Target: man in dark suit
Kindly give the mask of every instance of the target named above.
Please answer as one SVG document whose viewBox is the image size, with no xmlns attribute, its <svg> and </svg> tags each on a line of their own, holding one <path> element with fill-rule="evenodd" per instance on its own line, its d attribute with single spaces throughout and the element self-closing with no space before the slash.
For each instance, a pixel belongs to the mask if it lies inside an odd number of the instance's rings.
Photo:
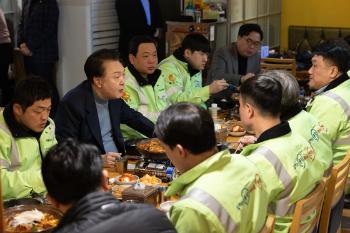
<svg viewBox="0 0 350 233">
<path fill-rule="evenodd" d="M 263 36 L 263 32 L 258 24 L 243 24 L 239 29 L 237 40 L 229 46 L 217 49 L 214 53 L 208 77 L 207 83 L 211 83 L 215 80 L 224 79 L 229 83 L 238 86 L 247 79 L 252 77 L 260 72 L 260 55 L 259 50 Z M 225 98 L 230 101 L 233 90 L 227 90 L 217 93 L 210 101 L 218 102 L 220 99 Z"/>
<path fill-rule="evenodd" d="M 58 104 L 59 98 L 55 80 L 55 65 L 58 60 L 58 38 L 57 40 L 59 10 L 56 0 L 23 0 L 23 6 L 21 18 L 21 21 L 18 27 L 18 45 L 22 54 L 26 57 L 24 60 L 26 72 L 32 75 L 38 76 L 47 80 L 52 87 L 53 93 L 51 116 L 54 116 Z"/>
<path fill-rule="evenodd" d="M 102 49 L 90 55 L 84 65 L 84 70 L 88 80 L 84 81 L 65 95 L 62 100 L 57 111 L 55 120 L 56 126 L 56 135 L 59 142 L 67 138 L 74 138 L 84 143 L 96 145 L 99 149 L 104 159 L 105 167 L 114 166 L 114 162 L 117 157 L 125 152 L 124 143 L 120 128 L 121 123 L 125 124 L 145 135 L 149 137 L 153 136 L 154 124 L 140 113 L 130 108 L 121 98 L 124 94 L 124 68 L 114 50 Z"/>
<path fill-rule="evenodd" d="M 136 35 L 146 35 L 158 38 L 160 34 L 160 29 L 162 26 L 162 22 L 160 10 L 157 0 L 116 0 L 116 8 L 118 16 L 120 28 L 119 51 L 123 60 L 126 62 L 128 61 L 128 44 L 132 37 Z"/>
</svg>

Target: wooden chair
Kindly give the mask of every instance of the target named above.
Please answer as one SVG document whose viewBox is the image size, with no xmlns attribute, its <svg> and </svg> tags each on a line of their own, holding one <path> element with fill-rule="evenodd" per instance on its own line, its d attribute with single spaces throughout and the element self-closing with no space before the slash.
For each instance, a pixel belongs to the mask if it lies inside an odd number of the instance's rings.
<svg viewBox="0 0 350 233">
<path fill-rule="evenodd" d="M 348 151 L 344 159 L 338 164 L 333 167 L 331 173 L 330 178 L 324 198 L 324 202 L 320 219 L 319 233 L 327 233 L 329 225 L 331 210 L 338 202 L 343 196 L 346 183 L 350 167 L 350 151 Z M 338 217 L 341 218 L 341 216 Z"/>
<path fill-rule="evenodd" d="M 297 201 L 294 213 L 291 227 L 289 233 L 293 233 L 306 232 L 311 233 L 317 227 L 320 216 L 322 206 L 325 192 L 326 185 L 328 181 L 328 178 L 323 178 L 313 191 L 303 199 Z M 304 222 L 306 218 L 316 211 L 314 218 L 308 222 Z"/>
<path fill-rule="evenodd" d="M 260 66 L 262 71 L 271 70 L 286 70 L 290 72 L 293 76 L 296 76 L 296 61 L 295 59 L 291 59 L 269 58 L 263 58 L 262 57 Z"/>
<path fill-rule="evenodd" d="M 342 213 L 342 217 L 349 218 L 350 218 L 350 209 L 346 209 L 344 208 Z M 343 226 L 341 226 L 341 233 L 350 233 L 350 229 L 348 228 L 343 228 Z"/>
<path fill-rule="evenodd" d="M 260 232 L 261 233 L 273 233 L 275 221 L 275 216 L 273 215 L 268 215 L 268 216 L 266 220 L 265 224 L 263 228 Z"/>
</svg>

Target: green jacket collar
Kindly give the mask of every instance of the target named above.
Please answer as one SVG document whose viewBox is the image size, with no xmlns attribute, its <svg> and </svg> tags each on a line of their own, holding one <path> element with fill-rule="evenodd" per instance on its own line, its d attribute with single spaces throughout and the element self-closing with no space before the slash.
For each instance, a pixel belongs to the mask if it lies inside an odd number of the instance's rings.
<svg viewBox="0 0 350 233">
<path fill-rule="evenodd" d="M 24 127 L 24 126 L 17 122 L 13 113 L 13 103 L 6 106 L 3 113 L 4 119 L 13 137 L 16 138 L 31 137 L 40 138 L 42 132 L 38 133 L 35 132 Z M 49 121 L 48 120 L 46 126 L 50 125 L 49 124 Z"/>
<path fill-rule="evenodd" d="M 136 69 L 133 65 L 129 64 L 128 67 L 127 67 L 131 74 L 133 75 L 140 86 L 150 85 L 153 87 L 154 87 L 158 79 L 161 74 L 161 71 L 158 69 L 156 69 L 154 73 L 149 75 L 147 75 L 147 79 L 143 78 L 139 72 Z"/>
<path fill-rule="evenodd" d="M 217 153 L 210 157 L 191 169 L 187 171 L 172 182 L 166 193 L 167 196 L 171 196 L 176 194 L 177 193 L 181 193 L 192 183 L 196 180 L 204 173 L 214 166 L 216 166 L 226 164 L 230 161 L 232 157 L 231 156 L 228 150 L 224 150 Z"/>
</svg>

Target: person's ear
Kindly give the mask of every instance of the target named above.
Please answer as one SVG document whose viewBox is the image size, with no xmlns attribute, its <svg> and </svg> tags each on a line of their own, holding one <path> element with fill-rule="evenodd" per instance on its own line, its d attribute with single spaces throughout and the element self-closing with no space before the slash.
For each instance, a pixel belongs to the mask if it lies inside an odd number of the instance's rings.
<svg viewBox="0 0 350 233">
<path fill-rule="evenodd" d="M 189 59 L 192 53 L 193 52 L 189 49 L 185 49 L 184 52 L 184 57 L 185 59 Z"/>
<path fill-rule="evenodd" d="M 333 65 L 330 70 L 330 78 L 333 80 L 337 78 L 339 73 L 339 70 L 337 66 Z"/>
<path fill-rule="evenodd" d="M 188 152 L 182 145 L 178 144 L 177 144 L 174 149 L 175 149 L 177 153 L 180 157 L 184 159 L 188 156 Z"/>
<path fill-rule="evenodd" d="M 136 58 L 133 54 L 129 54 L 129 60 L 130 64 L 134 65 L 135 63 Z"/>
<path fill-rule="evenodd" d="M 246 104 L 247 112 L 247 117 L 248 115 L 249 119 L 252 119 L 253 118 L 255 114 L 255 110 L 253 106 L 248 103 Z"/>
<path fill-rule="evenodd" d="M 13 106 L 13 113 L 17 116 L 19 116 L 23 114 L 23 110 L 20 104 L 16 103 L 14 103 Z"/>
<path fill-rule="evenodd" d="M 109 190 L 108 185 L 108 171 L 104 169 L 102 171 L 102 175 L 101 186 L 104 191 L 108 191 Z"/>
<path fill-rule="evenodd" d="M 100 77 L 93 77 L 93 83 L 96 87 L 101 88 L 102 86 L 102 78 Z"/>
</svg>

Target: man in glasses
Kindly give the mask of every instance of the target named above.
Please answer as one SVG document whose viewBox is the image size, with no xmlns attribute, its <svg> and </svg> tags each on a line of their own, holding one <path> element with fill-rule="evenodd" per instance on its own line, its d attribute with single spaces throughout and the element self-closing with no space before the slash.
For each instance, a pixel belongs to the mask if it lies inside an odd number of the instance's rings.
<svg viewBox="0 0 350 233">
<path fill-rule="evenodd" d="M 232 43 L 231 46 L 221 48 L 215 51 L 210 68 L 208 79 L 209 83 L 215 80 L 224 79 L 230 84 L 237 86 L 249 78 L 260 72 L 260 54 L 258 53 L 263 37 L 263 32 L 258 24 L 245 24 L 240 27 L 238 32 L 237 41 Z M 218 97 L 226 97 L 225 93 L 220 93 Z"/>
</svg>

